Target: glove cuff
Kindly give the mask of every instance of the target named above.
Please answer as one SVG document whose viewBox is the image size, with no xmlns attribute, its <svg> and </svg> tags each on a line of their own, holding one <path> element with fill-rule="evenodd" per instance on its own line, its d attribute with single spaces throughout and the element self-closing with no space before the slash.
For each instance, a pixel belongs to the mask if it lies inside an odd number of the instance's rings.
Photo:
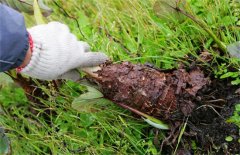
<svg viewBox="0 0 240 155">
<path fill-rule="evenodd" d="M 51 80 L 56 78 L 58 74 L 57 75 L 56 70 L 52 70 L 52 69 L 55 64 L 56 63 L 51 60 L 52 59 L 51 56 L 47 55 L 42 49 L 42 44 L 38 42 L 38 40 L 42 40 L 42 37 L 43 36 L 34 34 L 33 39 L 34 37 L 34 42 L 32 38 L 33 37 L 29 37 L 30 39 L 29 44 L 31 44 L 30 46 L 32 54 L 31 59 L 28 65 L 23 68 L 21 68 L 20 67 L 19 72 L 38 79 L 45 80 Z M 51 70 L 51 74 L 49 74 L 49 70 Z M 29 36 L 31 36 L 30 33 L 29 32 Z"/>
<path fill-rule="evenodd" d="M 33 42 L 32 37 L 30 33 L 28 33 L 28 38 L 29 48 L 32 54 L 33 51 Z M 16 69 L 17 73 L 20 73 L 24 67 L 17 67 Z"/>
</svg>

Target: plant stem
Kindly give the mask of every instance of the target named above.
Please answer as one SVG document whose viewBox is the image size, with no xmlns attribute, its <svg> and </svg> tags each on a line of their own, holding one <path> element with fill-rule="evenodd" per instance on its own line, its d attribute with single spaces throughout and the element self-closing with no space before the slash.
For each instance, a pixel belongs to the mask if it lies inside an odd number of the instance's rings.
<svg viewBox="0 0 240 155">
<path fill-rule="evenodd" d="M 129 110 L 134 113 L 138 115 L 142 116 L 146 122 L 149 122 L 145 120 L 146 119 L 156 124 L 157 124 L 159 129 L 169 129 L 170 127 L 162 121 L 146 114 L 142 112 L 138 111 L 138 110 L 133 108 L 121 103 L 113 102 L 120 106 L 128 110 Z"/>
<path fill-rule="evenodd" d="M 202 20 L 201 20 L 190 14 L 177 7 L 174 7 L 170 5 L 168 6 L 180 13 L 184 15 L 189 18 L 205 30 L 212 38 L 216 43 L 218 46 L 223 52 L 227 52 L 227 49 L 225 44 L 213 33 L 211 29 L 209 29 L 206 23 Z"/>
</svg>

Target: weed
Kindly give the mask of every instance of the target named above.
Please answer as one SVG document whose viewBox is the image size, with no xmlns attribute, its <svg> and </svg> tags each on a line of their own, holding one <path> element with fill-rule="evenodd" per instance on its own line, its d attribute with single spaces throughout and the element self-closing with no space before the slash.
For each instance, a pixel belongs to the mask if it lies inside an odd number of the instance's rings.
<svg viewBox="0 0 240 155">
<path fill-rule="evenodd" d="M 235 110 L 233 114 L 234 115 L 230 117 L 227 121 L 229 123 L 233 123 L 239 127 L 240 129 L 240 103 L 235 105 Z"/>
</svg>

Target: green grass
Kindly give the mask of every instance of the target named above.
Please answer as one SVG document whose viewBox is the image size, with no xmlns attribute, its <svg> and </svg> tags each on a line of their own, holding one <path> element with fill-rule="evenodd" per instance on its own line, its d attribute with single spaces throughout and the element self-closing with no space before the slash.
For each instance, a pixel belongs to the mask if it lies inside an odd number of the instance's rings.
<svg viewBox="0 0 240 155">
<path fill-rule="evenodd" d="M 130 116 L 128 112 L 126 112 L 112 104 L 105 105 L 101 107 L 101 111 L 93 113 L 79 113 L 71 108 L 71 102 L 74 96 L 78 95 L 82 88 L 71 82 L 67 82 L 60 92 L 55 97 L 51 97 L 51 102 L 47 101 L 44 102 L 46 108 L 43 109 L 35 107 L 37 114 L 33 114 L 28 110 L 31 103 L 27 103 L 25 96 L 19 95 L 19 90 L 13 87 L 7 87 L 0 89 L 3 93 L 4 97 L 0 97 L 0 102 L 3 103 L 3 109 L 5 112 L 0 119 L 0 124 L 8 131 L 8 136 L 11 140 L 14 154 L 71 154 L 75 153 L 96 154 L 112 154 L 115 152 L 125 152 L 143 154 L 147 151 L 156 151 L 156 150 L 152 143 L 153 136 L 152 132 L 144 134 L 141 131 L 149 126 L 144 123 Z M 51 109 L 55 113 L 48 113 L 46 109 Z"/>
<path fill-rule="evenodd" d="M 229 59 L 225 56 L 220 56 L 216 49 L 213 41 L 205 31 L 190 20 L 186 18 L 182 21 L 173 18 L 168 20 L 159 18 L 153 8 L 155 0 L 67 0 L 55 0 L 56 4 L 52 1 L 48 1 L 50 6 L 54 9 L 54 13 L 48 18 L 49 21 L 54 20 L 62 22 L 68 25 L 73 33 L 81 40 L 88 42 L 91 46 L 93 51 L 104 51 L 114 62 L 125 61 L 130 61 L 136 63 L 141 63 L 150 62 L 158 67 L 168 69 L 177 67 L 180 61 L 187 66 L 191 63 L 190 57 L 198 58 L 199 52 L 205 49 L 214 56 L 211 63 L 202 63 L 212 71 L 217 71 L 216 76 L 221 76 L 221 71 L 231 66 L 239 69 L 239 63 L 235 60 Z M 33 103 L 28 103 L 21 90 L 17 86 L 10 84 L 0 88 L 0 103 L 5 113 L 0 116 L 0 125 L 6 129 L 8 137 L 11 139 L 13 154 L 96 154 L 156 154 L 160 152 L 159 145 L 154 145 L 155 130 L 147 124 L 141 120 L 131 116 L 129 112 L 120 108 L 113 104 L 107 103 L 96 108 L 101 109 L 97 112 L 89 113 L 80 113 L 71 108 L 71 101 L 82 93 L 83 87 L 75 83 L 69 81 L 64 84 L 59 93 L 53 94 L 48 101 L 43 101 L 47 108 L 42 109 L 35 107 L 36 114 L 32 114 L 29 109 Z M 212 30 L 221 40 L 227 44 L 232 43 L 239 40 L 239 27 L 236 27 L 237 20 L 232 18 L 233 10 L 230 6 L 228 1 L 199 0 L 188 0 L 187 11 L 192 13 L 205 21 Z M 161 144 L 165 132 L 160 132 L 157 142 Z M 219 67 L 223 63 L 228 64 L 223 68 Z M 56 3 L 62 7 L 66 12 L 59 8 Z M 49 108 L 54 112 L 48 113 Z M 29 21 L 28 26 L 33 25 Z"/>
</svg>

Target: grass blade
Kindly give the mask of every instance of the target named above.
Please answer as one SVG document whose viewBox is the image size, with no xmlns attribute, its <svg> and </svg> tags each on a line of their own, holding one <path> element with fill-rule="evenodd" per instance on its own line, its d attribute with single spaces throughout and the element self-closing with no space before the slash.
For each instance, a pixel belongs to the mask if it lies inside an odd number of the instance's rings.
<svg viewBox="0 0 240 155">
<path fill-rule="evenodd" d="M 45 24 L 44 19 L 43 21 L 43 16 L 40 10 L 37 0 L 34 0 L 33 9 L 34 7 L 34 15 L 37 25 L 44 24 Z"/>
</svg>

